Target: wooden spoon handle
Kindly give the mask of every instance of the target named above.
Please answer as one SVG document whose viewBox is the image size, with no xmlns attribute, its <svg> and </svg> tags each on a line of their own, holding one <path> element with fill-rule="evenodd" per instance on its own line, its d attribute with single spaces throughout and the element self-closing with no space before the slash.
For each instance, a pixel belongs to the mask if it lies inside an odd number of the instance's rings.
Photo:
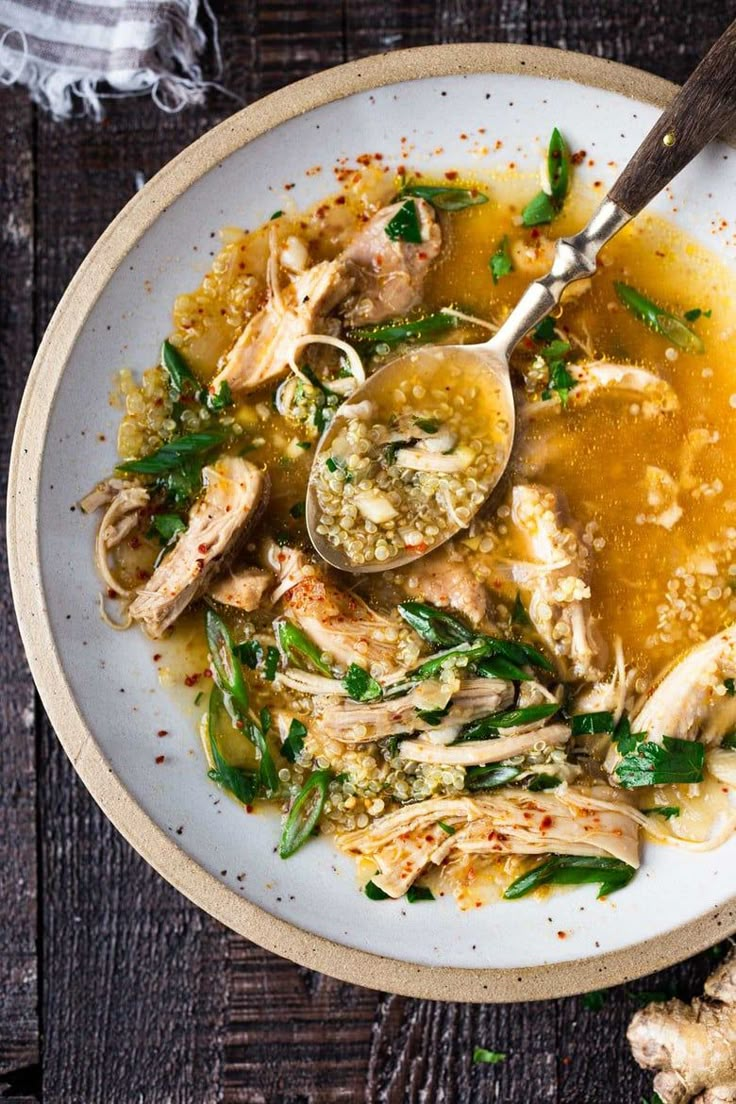
<svg viewBox="0 0 736 1104">
<path fill-rule="evenodd" d="M 648 134 L 609 192 L 609 198 L 633 217 L 641 210 L 716 136 L 736 121 L 736 21 L 734 21 L 715 43 Z"/>
</svg>

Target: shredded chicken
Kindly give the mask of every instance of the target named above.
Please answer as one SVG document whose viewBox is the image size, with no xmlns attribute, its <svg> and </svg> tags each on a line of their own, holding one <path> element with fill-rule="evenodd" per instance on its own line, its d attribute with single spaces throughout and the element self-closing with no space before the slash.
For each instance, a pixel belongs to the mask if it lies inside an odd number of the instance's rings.
<svg viewBox="0 0 736 1104">
<path fill-rule="evenodd" d="M 278 280 L 278 253 L 273 243 L 269 265 L 270 296 L 265 306 L 252 317 L 224 359 L 218 373 L 209 386 L 215 395 L 225 381 L 233 395 L 240 396 L 278 379 L 293 366 L 295 356 L 308 338 L 324 333 L 326 317 L 350 296 L 345 311 L 345 320 L 351 325 L 380 321 L 409 310 L 420 300 L 427 269 L 440 250 L 441 234 L 432 207 L 422 200 L 416 199 L 423 242 L 418 245 L 401 240 L 393 241 L 386 234 L 386 226 L 403 204 L 395 204 L 384 208 L 371 218 L 337 259 L 321 262 L 295 275 L 289 283 L 281 287 Z"/>
<path fill-rule="evenodd" d="M 401 240 L 391 240 L 386 233 L 386 227 L 406 201 L 401 201 L 386 207 L 373 216 L 343 252 L 341 260 L 349 265 L 356 280 L 356 290 L 347 301 L 344 315 L 346 323 L 353 326 L 378 323 L 390 317 L 405 314 L 420 302 L 425 278 L 430 265 L 439 252 L 441 244 L 441 232 L 432 206 L 422 199 L 413 199 L 419 219 L 422 242 L 417 244 Z"/>
<path fill-rule="evenodd" d="M 317 645 L 321 650 L 331 655 L 338 663 L 346 665 L 353 663 L 369 668 L 375 678 L 398 673 L 402 670 L 397 658 L 398 627 L 393 621 L 374 611 L 359 598 L 316 575 L 304 577 L 284 595 L 286 613 Z"/>
<path fill-rule="evenodd" d="M 698 739 L 707 744 L 717 744 L 724 735 L 736 727 L 736 697 L 727 692 L 723 680 L 736 676 L 736 624 L 718 633 L 693 649 L 670 669 L 648 693 L 644 702 L 632 719 L 632 731 L 647 732 L 649 740 L 659 741 L 663 735 L 692 740 Z"/>
<path fill-rule="evenodd" d="M 680 404 L 675 391 L 668 382 L 650 371 L 632 365 L 602 361 L 568 365 L 568 370 L 577 383 L 570 391 L 567 400 L 568 407 L 575 408 L 586 404 L 593 398 L 602 393 L 618 395 L 640 403 L 642 413 L 648 417 L 677 410 Z M 555 394 L 547 400 L 528 403 L 519 411 L 524 419 L 535 420 L 552 412 L 561 410 L 562 406 L 559 395 Z"/>
<path fill-rule="evenodd" d="M 537 748 L 562 746 L 570 737 L 570 727 L 561 723 L 520 733 L 511 734 L 501 733 L 498 738 L 467 742 L 451 746 L 443 746 L 425 739 L 405 740 L 399 745 L 398 752 L 400 758 L 414 761 L 465 766 L 495 763 L 520 755 L 524 755 Z"/>
<path fill-rule="evenodd" d="M 277 602 L 303 579 L 314 574 L 316 570 L 310 563 L 305 553 L 298 549 L 280 545 L 269 538 L 264 544 L 261 555 L 264 565 L 276 575 L 276 585 L 270 597 L 274 606 Z"/>
<path fill-rule="evenodd" d="M 250 613 L 260 607 L 266 594 L 273 585 L 275 576 L 269 571 L 252 567 L 246 567 L 236 571 L 227 571 L 218 577 L 209 588 L 208 593 L 211 598 L 220 603 L 238 608 Z"/>
<path fill-rule="evenodd" d="M 409 805 L 376 820 L 366 828 L 339 835 L 336 842 L 344 851 L 369 857 L 380 870 L 373 882 L 392 897 L 401 897 L 431 862 L 439 865 L 453 851 L 485 855 L 524 854 L 611 855 L 635 867 L 639 867 L 638 822 L 629 815 L 632 810 L 627 801 L 612 795 L 607 786 L 585 790 L 565 785 L 552 792 L 531 793 L 506 787 L 487 795 L 435 798 Z M 456 829 L 450 836 L 440 826 L 440 822 Z"/>
<path fill-rule="evenodd" d="M 443 696 L 434 701 L 427 701 L 426 684 L 422 683 L 405 695 L 371 703 L 361 703 L 346 699 L 336 702 L 328 699 L 317 705 L 321 729 L 326 736 L 347 743 L 360 743 L 383 739 L 398 733 L 417 732 L 437 733 L 439 728 L 436 719 L 434 724 L 418 714 L 444 709 L 450 702 L 447 714 L 441 719 L 442 731 L 452 730 L 453 738 L 459 731 L 461 726 L 506 707 L 513 701 L 513 684 L 500 679 L 470 678 L 461 683 L 456 692 L 451 688 L 442 691 Z M 444 748 L 443 753 L 449 753 L 450 749 Z"/>
<path fill-rule="evenodd" d="M 528 612 L 535 628 L 575 678 L 593 681 L 600 677 L 601 648 L 596 636 L 590 611 L 589 553 L 579 534 L 567 520 L 565 509 L 559 495 L 539 484 L 515 485 L 512 494 L 512 518 L 518 530 L 525 538 L 531 563 L 513 564 L 512 571 L 515 582 L 529 594 Z"/>
<path fill-rule="evenodd" d="M 450 608 L 466 616 L 473 625 L 478 625 L 486 615 L 487 597 L 485 587 L 476 577 L 460 552 L 450 547 L 444 547 L 418 561 L 401 573 L 401 582 L 407 593 L 440 608 Z"/>
<path fill-rule="evenodd" d="M 621 639 L 617 636 L 614 642 L 614 670 L 608 679 L 598 681 L 585 687 L 575 700 L 573 713 L 588 713 L 604 711 L 612 713 L 616 724 L 624 713 L 636 674 L 635 669 L 627 670 L 624 657 Z"/>
<path fill-rule="evenodd" d="M 98 528 L 95 543 L 95 565 L 105 585 L 118 598 L 129 598 L 134 592 L 125 587 L 114 574 L 110 566 L 109 553 L 136 529 L 140 522 L 140 513 L 148 506 L 149 496 L 146 488 L 120 480 L 112 479 L 100 485 L 82 500 L 80 506 L 87 513 L 103 507 L 107 507 Z"/>
<path fill-rule="evenodd" d="M 216 395 L 224 381 L 233 395 L 241 396 L 279 378 L 288 371 L 294 346 L 297 341 L 319 330 L 324 318 L 345 297 L 353 282 L 340 264 L 325 261 L 298 275 L 276 296 L 272 295 L 266 305 L 251 319 L 225 358 L 220 370 L 210 384 L 210 391 Z"/>
<path fill-rule="evenodd" d="M 220 569 L 225 558 L 234 552 L 267 500 L 269 488 L 268 476 L 252 464 L 237 457 L 224 457 L 214 465 L 203 470 L 204 494 L 191 510 L 188 527 L 145 585 L 139 589 L 130 611 L 133 618 L 141 621 L 148 635 L 159 638 L 192 602 L 207 589 L 210 579 Z"/>
</svg>

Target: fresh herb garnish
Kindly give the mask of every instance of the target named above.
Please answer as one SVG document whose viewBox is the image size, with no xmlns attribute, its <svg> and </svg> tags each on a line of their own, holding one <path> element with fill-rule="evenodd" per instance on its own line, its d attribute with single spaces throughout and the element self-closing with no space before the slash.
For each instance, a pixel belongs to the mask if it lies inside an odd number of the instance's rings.
<svg viewBox="0 0 736 1104">
<path fill-rule="evenodd" d="M 282 745 L 281 750 L 282 756 L 289 762 L 295 762 L 302 750 L 304 745 L 304 741 L 307 735 L 307 728 L 302 722 L 294 717 L 291 721 L 288 733 Z"/>
<path fill-rule="evenodd" d="M 264 679 L 271 682 L 274 681 L 278 667 L 279 659 L 279 652 L 277 648 L 271 645 L 267 649 L 265 658 L 263 675 Z"/>
<path fill-rule="evenodd" d="M 637 743 L 636 747 L 623 756 L 615 770 L 616 776 L 622 787 L 630 789 L 645 786 L 678 783 L 694 783 L 702 781 L 706 748 L 700 742 L 664 736 L 661 743 L 643 740 Z"/>
<path fill-rule="evenodd" d="M 355 663 L 351 663 L 341 683 L 351 699 L 360 702 L 378 701 L 382 696 L 382 689 L 379 683 L 366 670 Z"/>
<path fill-rule="evenodd" d="M 613 734 L 613 741 L 616 745 L 620 755 L 624 756 L 630 753 L 637 747 L 639 743 L 646 739 L 647 732 L 632 733 L 629 719 L 624 715 L 617 724 Z"/>
<path fill-rule="evenodd" d="M 519 767 L 501 763 L 484 766 L 476 766 L 467 768 L 465 774 L 465 786 L 471 792 L 496 788 L 512 781 L 518 777 L 521 772 Z"/>
<path fill-rule="evenodd" d="M 214 393 L 208 390 L 205 395 L 205 403 L 208 409 L 213 412 L 219 412 L 233 405 L 234 401 L 232 395 L 230 387 L 226 380 L 222 380 L 217 391 Z"/>
<path fill-rule="evenodd" d="M 180 437 L 166 443 L 146 457 L 136 460 L 125 461 L 117 466 L 117 470 L 145 475 L 159 475 L 173 472 L 193 458 L 199 459 L 223 442 L 225 436 L 222 432 L 206 431 Z"/>
<path fill-rule="evenodd" d="M 462 643 L 469 643 L 475 639 L 476 634 L 458 618 L 426 603 L 411 600 L 401 603 L 398 607 L 398 611 L 402 617 L 423 639 L 432 644 L 446 647 Z"/>
<path fill-rule="evenodd" d="M 479 1047 L 475 1047 L 473 1053 L 473 1062 L 476 1064 L 497 1064 L 506 1060 L 507 1054 L 494 1051 Z"/>
<path fill-rule="evenodd" d="M 304 500 L 296 503 L 289 509 L 289 513 L 292 518 L 296 520 L 302 519 L 305 515 L 306 507 Z"/>
<path fill-rule="evenodd" d="M 270 217 L 269 221 L 275 220 L 283 216 L 284 212 L 281 210 L 275 210 Z"/>
<path fill-rule="evenodd" d="M 219 748 L 217 731 L 219 715 L 223 704 L 223 696 L 219 687 L 214 685 L 210 694 L 207 724 L 208 740 L 213 766 L 208 772 L 208 777 L 217 784 L 230 792 L 245 805 L 251 804 L 259 791 L 259 779 L 257 773 L 243 768 L 231 766 L 222 755 Z"/>
<path fill-rule="evenodd" d="M 475 673 L 481 677 L 496 678 L 518 681 L 534 681 L 534 675 L 529 674 L 520 667 L 503 656 L 497 655 L 481 659 L 475 665 Z"/>
<path fill-rule="evenodd" d="M 364 893 L 370 900 L 377 901 L 388 899 L 389 894 L 376 885 L 372 879 L 364 887 Z"/>
<path fill-rule="evenodd" d="M 510 884 L 502 895 L 507 899 L 517 899 L 545 884 L 569 885 L 600 883 L 598 898 L 606 896 L 628 884 L 635 874 L 635 868 L 618 859 L 606 857 L 554 855 L 539 864 Z"/>
<path fill-rule="evenodd" d="M 438 826 L 449 836 L 454 836 L 458 830 L 456 828 L 442 821 L 438 821 Z"/>
<path fill-rule="evenodd" d="M 331 677 L 331 669 L 322 657 L 321 651 L 298 627 L 288 620 L 283 620 L 277 623 L 277 635 L 279 643 L 289 661 L 293 663 L 295 655 L 305 659 L 313 665 L 322 674 Z"/>
<path fill-rule="evenodd" d="M 440 311 L 415 320 L 387 325 L 359 327 L 349 331 L 348 339 L 355 344 L 374 349 L 377 345 L 385 345 L 389 350 L 404 341 L 428 338 L 457 326 L 456 316 Z"/>
<path fill-rule="evenodd" d="M 457 211 L 470 207 L 485 204 L 490 197 L 476 189 L 469 189 L 451 186 L 428 186 L 420 185 L 409 182 L 402 187 L 400 196 L 411 196 L 424 199 L 438 209 L 449 212 Z"/>
<path fill-rule="evenodd" d="M 726 690 L 728 696 L 736 696 L 736 681 L 731 677 L 724 679 L 723 684 Z"/>
<path fill-rule="evenodd" d="M 555 338 L 555 326 L 554 321 L 551 316 L 547 316 L 537 326 L 533 332 L 533 337 L 535 341 L 549 343 Z"/>
<path fill-rule="evenodd" d="M 640 810 L 647 815 L 660 815 L 668 820 L 674 817 L 679 817 L 681 810 L 679 806 L 656 806 Z"/>
<path fill-rule="evenodd" d="M 720 747 L 728 749 L 736 750 L 736 730 L 725 735 L 721 741 Z"/>
<path fill-rule="evenodd" d="M 413 885 L 408 888 L 406 895 L 407 902 L 411 904 L 426 901 L 431 901 L 435 900 L 434 895 L 429 887 Z"/>
<path fill-rule="evenodd" d="M 445 707 L 429 710 L 417 710 L 417 717 L 421 719 L 433 727 L 440 725 L 443 719 L 445 719 L 449 712 L 451 707 L 451 701 Z"/>
<path fill-rule="evenodd" d="M 151 527 L 158 535 L 166 546 L 175 539 L 181 532 L 185 531 L 187 527 L 186 523 L 179 515 L 173 514 L 155 514 L 151 520 Z"/>
<path fill-rule="evenodd" d="M 257 639 L 252 639 L 243 642 L 235 646 L 235 651 L 239 659 L 244 663 L 252 670 L 256 669 L 262 658 L 263 654 L 263 649 Z"/>
<path fill-rule="evenodd" d="M 352 474 L 348 469 L 346 460 L 340 457 L 332 456 L 328 456 L 325 461 L 325 465 L 331 473 L 341 473 L 345 483 L 352 483 Z"/>
<path fill-rule="evenodd" d="M 439 428 L 439 422 L 434 419 L 429 419 L 415 418 L 414 421 L 417 427 L 428 434 L 436 434 Z"/>
<path fill-rule="evenodd" d="M 613 714 L 608 711 L 574 714 L 570 719 L 571 731 L 573 736 L 607 733 L 613 733 L 615 727 Z"/>
<path fill-rule="evenodd" d="M 569 187 L 569 150 L 558 128 L 554 128 L 548 145 L 546 166 L 549 185 L 549 193 L 543 190 L 536 194 L 522 211 L 522 221 L 524 226 L 531 227 L 551 222 L 562 206 Z"/>
<path fill-rule="evenodd" d="M 509 248 L 509 240 L 507 235 L 502 238 L 498 247 L 489 260 L 489 265 L 494 285 L 503 277 L 509 274 L 513 271 L 513 265 Z"/>
<path fill-rule="evenodd" d="M 393 241 L 405 241 L 412 244 L 421 244 L 422 238 L 420 222 L 415 202 L 410 198 L 403 204 L 386 225 L 385 232 L 388 238 Z"/>
<path fill-rule="evenodd" d="M 283 827 L 279 845 L 279 854 L 282 859 L 287 859 L 302 847 L 312 833 L 317 824 L 326 800 L 332 775 L 329 770 L 319 770 L 311 774 L 302 787 L 291 808 Z"/>
<path fill-rule="evenodd" d="M 683 317 L 689 322 L 695 322 L 701 317 L 710 318 L 712 314 L 712 309 L 704 310 L 700 308 L 692 308 L 692 309 L 685 311 Z"/>
<path fill-rule="evenodd" d="M 492 647 L 487 640 L 479 638 L 472 643 L 466 643 L 460 644 L 456 647 L 438 653 L 410 672 L 408 678 L 419 681 L 435 677 L 447 666 L 460 666 L 467 667 L 471 665 L 477 660 L 488 655 Z"/>
<path fill-rule="evenodd" d="M 634 288 L 621 282 L 615 282 L 614 287 L 621 303 L 640 321 L 656 333 L 671 341 L 685 352 L 699 354 L 704 353 L 705 348 L 700 337 L 675 315 L 654 303 Z"/>
</svg>

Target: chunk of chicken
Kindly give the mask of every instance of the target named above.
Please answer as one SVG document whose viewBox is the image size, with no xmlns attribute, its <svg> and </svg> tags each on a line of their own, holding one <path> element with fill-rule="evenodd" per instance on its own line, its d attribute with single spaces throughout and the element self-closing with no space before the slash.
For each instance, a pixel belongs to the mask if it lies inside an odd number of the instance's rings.
<svg viewBox="0 0 736 1104">
<path fill-rule="evenodd" d="M 443 746 L 426 739 L 405 740 L 400 743 L 398 750 L 399 757 L 410 761 L 467 766 L 497 763 L 512 757 L 526 754 L 538 746 L 556 747 L 567 743 L 571 733 L 570 727 L 561 723 L 514 734 L 502 734 L 496 739 L 470 741 L 452 746 Z"/>
<path fill-rule="evenodd" d="M 439 864 L 453 851 L 487 855 L 522 854 L 610 855 L 638 868 L 638 826 L 627 800 L 613 794 L 608 787 L 585 788 L 569 786 L 550 792 L 535 793 L 509 788 L 473 797 L 437 797 L 406 806 L 376 820 L 366 828 L 338 835 L 337 843 L 344 851 L 369 857 L 381 872 L 372 881 L 391 897 L 400 897 L 430 863 Z M 455 828 L 455 834 L 448 835 L 439 823 Z"/>
<path fill-rule="evenodd" d="M 253 567 L 245 567 L 235 572 L 227 571 L 216 579 L 209 589 L 209 596 L 218 602 L 251 612 L 259 608 L 268 590 L 273 586 L 274 578 L 272 572 Z"/>
<path fill-rule="evenodd" d="M 276 575 L 276 585 L 271 595 L 271 603 L 275 605 L 285 594 L 299 583 L 305 577 L 315 574 L 316 570 L 305 553 L 298 549 L 277 544 L 274 540 L 269 538 L 264 544 L 261 555 L 264 565 Z"/>
<path fill-rule="evenodd" d="M 255 390 L 287 373 L 295 341 L 309 334 L 320 332 L 324 317 L 341 302 L 353 285 L 353 280 L 345 266 L 336 261 L 324 261 L 296 276 L 277 298 L 271 297 L 265 306 L 253 316 L 225 358 L 220 370 L 210 384 L 210 391 L 216 395 L 224 381 L 233 395 L 239 396 Z"/>
<path fill-rule="evenodd" d="M 665 735 L 691 740 L 701 739 L 705 744 L 717 744 L 736 724 L 736 698 L 727 692 L 723 680 L 736 677 L 736 624 L 718 633 L 694 648 L 670 669 L 649 692 L 644 702 L 632 720 L 632 731 L 648 733 L 648 739 L 658 741 Z"/>
<path fill-rule="evenodd" d="M 222 566 L 223 559 L 234 551 L 266 503 L 270 486 L 267 474 L 245 460 L 235 457 L 225 457 L 203 470 L 204 492 L 190 512 L 188 528 L 158 566 L 149 580 L 139 589 L 130 609 L 131 616 L 142 623 L 147 634 L 154 638 L 160 637 L 192 602 L 207 589 L 210 579 Z"/>
<path fill-rule="evenodd" d="M 512 520 L 525 541 L 530 562 L 513 564 L 512 571 L 514 581 L 529 594 L 528 611 L 535 628 L 574 678 L 594 681 L 600 677 L 599 664 L 601 647 L 596 637 L 590 611 L 589 552 L 578 532 L 568 520 L 562 499 L 553 491 L 537 484 L 515 485 L 512 494 Z"/>
<path fill-rule="evenodd" d="M 361 703 L 346 699 L 339 701 L 326 699 L 317 706 L 321 729 L 327 736 L 349 744 L 383 739 L 398 733 L 427 732 L 436 735 L 441 729 L 418 714 L 444 708 L 452 691 L 446 691 L 444 698 L 428 703 L 425 684 L 420 684 L 406 695 L 371 703 Z M 471 678 L 464 681 L 453 695 L 447 714 L 441 721 L 442 735 L 451 730 L 451 739 L 459 732 L 461 726 L 506 707 L 512 702 L 514 694 L 513 683 L 498 679 Z"/>
<path fill-rule="evenodd" d="M 356 279 L 356 290 L 347 302 L 344 316 L 347 323 L 353 326 L 378 323 L 390 317 L 407 313 L 421 301 L 424 281 L 429 267 L 439 252 L 441 245 L 441 233 L 433 207 L 422 199 L 414 199 L 422 240 L 419 244 L 389 238 L 386 232 L 387 226 L 407 200 L 403 200 L 385 207 L 370 219 L 343 252 L 341 259 L 352 266 L 351 270 Z"/>
<path fill-rule="evenodd" d="M 337 662 L 346 666 L 353 663 L 369 669 L 376 678 L 398 673 L 403 669 L 397 654 L 400 627 L 388 618 L 374 611 L 361 599 L 316 575 L 304 577 L 285 594 L 284 603 L 287 616 L 299 626 L 321 650 L 333 656 Z"/>
<path fill-rule="evenodd" d="M 573 409 L 584 405 L 603 392 L 641 403 L 641 412 L 647 417 L 674 411 L 680 406 L 677 394 L 668 382 L 650 371 L 634 365 L 601 361 L 568 365 L 568 370 L 577 383 L 569 392 L 567 406 Z M 547 400 L 525 404 L 520 412 L 525 420 L 536 420 L 562 408 L 559 395 L 555 394 Z"/>
<path fill-rule="evenodd" d="M 450 608 L 466 616 L 474 626 L 479 624 L 486 614 L 487 596 L 485 587 L 476 577 L 460 552 L 452 548 L 444 547 L 418 561 L 401 572 L 401 584 L 408 594 L 440 608 Z"/>
</svg>

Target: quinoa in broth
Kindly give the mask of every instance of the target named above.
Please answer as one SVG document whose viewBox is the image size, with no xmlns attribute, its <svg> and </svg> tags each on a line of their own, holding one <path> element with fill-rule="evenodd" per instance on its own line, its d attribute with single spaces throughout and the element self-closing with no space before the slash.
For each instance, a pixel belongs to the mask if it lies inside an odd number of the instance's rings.
<svg viewBox="0 0 736 1104">
<path fill-rule="evenodd" d="M 596 278 L 569 289 L 560 311 L 524 340 L 512 359 L 518 429 L 510 467 L 486 507 L 463 529 L 499 473 L 503 407 L 487 376 L 471 382 L 458 359 L 426 372 L 422 345 L 478 343 L 498 326 L 530 280 L 549 269 L 554 238 L 579 228 L 595 200 L 581 185 L 544 207 L 528 180 L 507 175 L 469 182 L 401 178 L 370 168 L 346 175 L 344 190 L 306 213 L 281 212 L 256 231 L 230 230 L 201 287 L 175 303 L 173 333 L 140 383 L 122 372 L 115 400 L 125 406 L 119 434 L 120 467 L 83 501 L 86 511 L 102 511 L 94 553 L 111 613 L 121 625 L 138 624 L 152 637 L 163 682 L 187 685 L 197 705 L 210 780 L 243 805 L 276 805 L 284 816 L 279 851 L 286 862 L 319 830 L 355 859 L 367 897 L 421 900 L 450 891 L 465 908 L 502 893 L 511 899 L 559 883 L 597 881 L 603 896 L 625 886 L 639 864 L 641 838 L 683 846 L 720 843 L 733 829 L 730 789 L 736 784 L 736 486 L 730 454 L 735 336 L 729 271 L 667 222 L 641 216 L 605 248 Z M 306 483 L 320 435 L 330 444 L 318 485 L 324 535 L 356 561 L 380 565 L 408 546 L 430 553 L 408 566 L 357 577 L 327 569 L 308 545 L 304 519 Z M 390 379 L 370 407 L 349 404 L 360 380 L 406 352 L 417 358 L 418 378 Z"/>
</svg>

